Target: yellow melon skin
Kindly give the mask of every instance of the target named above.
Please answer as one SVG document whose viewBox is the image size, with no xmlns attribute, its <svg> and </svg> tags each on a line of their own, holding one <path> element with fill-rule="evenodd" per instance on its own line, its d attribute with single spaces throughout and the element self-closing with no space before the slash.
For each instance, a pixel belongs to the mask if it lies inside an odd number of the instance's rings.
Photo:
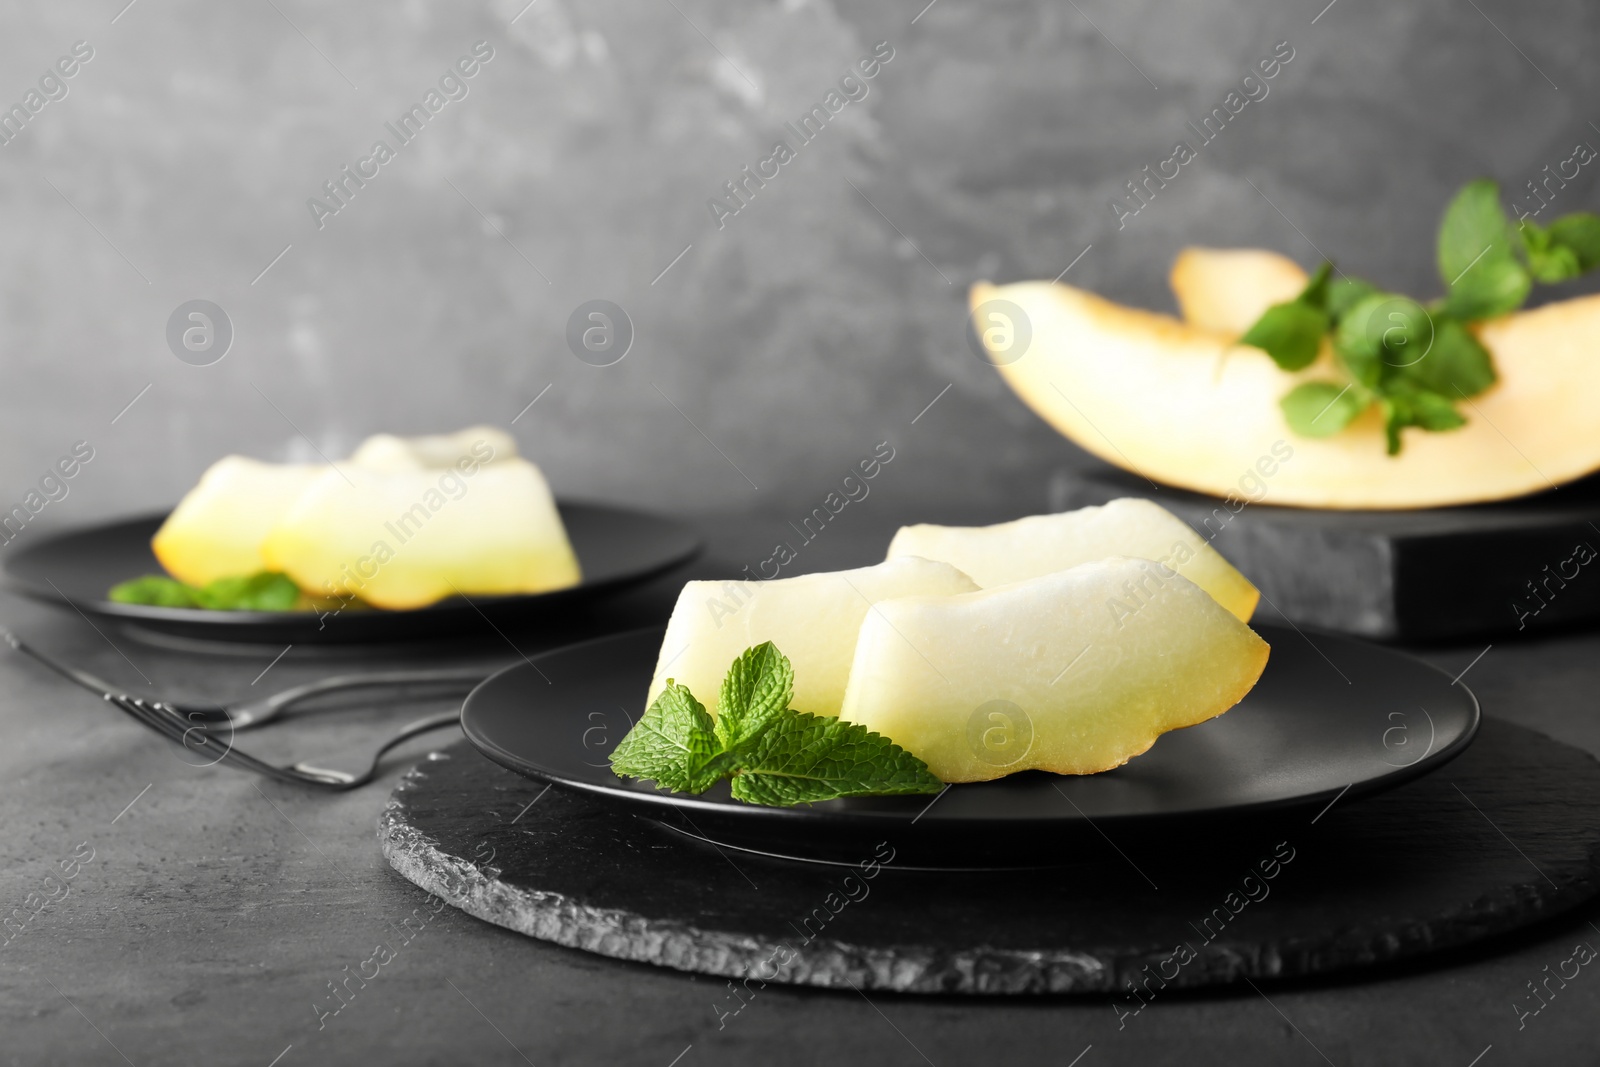
<svg viewBox="0 0 1600 1067">
<path fill-rule="evenodd" d="M 1241 337 L 1270 305 L 1294 299 L 1304 288 L 1309 278 L 1297 263 L 1277 253 L 1256 249 L 1220 249 L 1189 247 L 1180 252 L 1168 277 L 1184 320 L 1195 327 L 1233 338 Z"/>
<path fill-rule="evenodd" d="M 887 558 L 911 555 L 950 562 L 986 588 L 1047 574 L 1115 555 L 1160 561 L 1199 586 L 1242 621 L 1249 622 L 1259 600 L 1259 591 L 1186 523 L 1151 501 L 1123 497 L 1103 505 L 1063 513 L 1031 516 L 1004 523 L 981 527 L 956 527 L 925 524 L 901 527 L 891 542 Z"/>
<path fill-rule="evenodd" d="M 881 602 L 861 627 L 841 717 L 870 728 L 921 758 L 935 775 L 947 782 L 985 781 L 1028 768 L 1083 775 L 1108 770 L 1149 749 L 1161 734 L 1221 715 L 1249 692 L 1265 667 L 1270 649 L 1263 640 L 1198 586 L 1145 560 L 1109 559 L 981 592 L 947 597 L 912 597 Z"/>
<path fill-rule="evenodd" d="M 214 463 L 171 513 L 152 539 L 153 552 L 170 575 L 198 587 L 220 578 L 248 576 L 268 568 L 261 550 L 273 526 L 324 468 L 316 466 L 267 463 L 232 454 Z"/>
<path fill-rule="evenodd" d="M 1600 469 L 1600 435 L 1593 432 L 1594 412 L 1600 409 L 1600 296 L 1579 297 L 1488 321 L 1476 331 L 1495 359 L 1501 381 L 1459 407 L 1468 425 L 1442 434 L 1406 430 L 1402 455 L 1387 456 L 1379 414 L 1370 410 L 1337 435 L 1313 440 L 1292 433 L 1277 403 L 1299 380 L 1341 378 L 1327 356 L 1295 375 L 1280 371 L 1265 354 L 1168 316 L 1123 306 L 1068 286 L 1033 281 L 999 287 L 980 283 L 970 291 L 973 307 L 993 299 L 1010 300 L 1029 316 L 1033 340 L 1023 355 L 997 367 L 1004 379 L 1027 405 L 1077 445 L 1111 463 L 1160 482 L 1218 496 L 1236 495 L 1259 479 L 1267 485 L 1261 502 L 1276 505 L 1355 509 L 1415 509 L 1513 498 L 1559 485 Z"/>
<path fill-rule="evenodd" d="M 277 522 L 262 548 L 270 568 L 283 571 L 310 595 L 356 597 L 378 608 L 401 609 L 422 607 L 450 596 L 542 593 L 577 585 L 582 575 L 549 489 L 538 469 L 524 459 L 510 458 L 480 465 L 470 474 L 454 468 L 378 469 L 354 463 L 324 470 Z"/>
<path fill-rule="evenodd" d="M 749 647 L 771 640 L 791 662 L 794 673 L 793 709 L 822 716 L 836 716 L 841 706 L 861 623 L 875 604 L 888 598 L 915 595 L 941 596 L 978 590 L 977 583 L 947 563 L 906 556 L 870 567 L 761 581 L 691 581 L 684 586 L 672 612 L 646 702 L 653 702 L 671 678 L 686 687 L 715 715 L 721 683 L 731 663 Z"/>
</svg>

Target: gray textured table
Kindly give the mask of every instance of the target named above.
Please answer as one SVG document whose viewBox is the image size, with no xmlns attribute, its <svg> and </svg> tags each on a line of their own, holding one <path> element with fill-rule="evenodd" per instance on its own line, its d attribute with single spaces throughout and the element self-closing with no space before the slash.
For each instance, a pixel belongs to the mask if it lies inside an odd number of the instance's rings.
<svg viewBox="0 0 1600 1067">
<path fill-rule="evenodd" d="M 1416 967 L 1321 983 L 1161 998 L 1121 1028 L 1108 998 L 965 1001 L 768 988 L 718 1025 L 727 992 L 723 981 L 613 961 L 513 935 L 445 908 L 389 870 L 374 839 L 376 816 L 408 759 L 396 760 L 378 782 L 349 796 L 311 795 L 216 768 L 189 767 L 180 753 L 28 662 L 0 656 L 0 911 L 42 909 L 0 948 L 0 1062 L 21 1064 L 204 1063 L 599 1063 L 690 1067 L 708 1063 L 1053 1063 L 1479 1064 L 1591 1062 L 1600 1056 L 1600 977 L 1584 967 L 1564 984 L 1552 977 L 1540 1011 L 1528 988 L 1561 970 L 1578 942 L 1600 943 L 1594 907 L 1490 947 Z M 1599 753 L 1600 636 L 1591 630 L 1493 645 L 1420 650 L 1471 683 L 1490 712 Z M 0 623 L 133 686 L 145 675 L 164 692 L 222 697 L 246 692 L 279 649 L 202 659 L 108 633 L 116 647 L 74 615 L 7 596 L 0 600 Z M 252 752 L 284 758 L 378 736 L 407 711 L 358 709 L 311 717 L 249 738 Z M 672 578 L 554 632 L 510 635 L 523 652 L 664 616 L 677 583 Z M 864 510 L 802 549 L 796 570 L 860 564 L 879 553 L 893 518 Z M 696 572 L 731 571 L 768 555 L 786 524 L 778 518 L 705 521 L 714 550 Z M 286 686 L 351 662 L 290 651 L 253 688 Z M 494 635 L 440 653 L 452 662 L 498 664 L 517 654 Z M 382 941 L 397 949 L 369 981 L 350 980 Z M 422 738 L 405 751 L 419 757 L 430 745 Z"/>
</svg>

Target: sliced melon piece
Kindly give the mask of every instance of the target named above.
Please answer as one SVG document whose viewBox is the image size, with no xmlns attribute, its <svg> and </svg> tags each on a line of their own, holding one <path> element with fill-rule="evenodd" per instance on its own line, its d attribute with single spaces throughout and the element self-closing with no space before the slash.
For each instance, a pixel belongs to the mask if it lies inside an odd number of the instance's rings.
<svg viewBox="0 0 1600 1067">
<path fill-rule="evenodd" d="M 839 713 L 861 623 L 875 604 L 889 598 L 917 595 L 939 596 L 976 591 L 979 586 L 950 564 L 906 556 L 870 567 L 761 581 L 691 581 L 684 586 L 671 615 L 646 703 L 653 702 L 670 678 L 685 686 L 714 714 L 722 680 L 734 660 L 749 647 L 771 640 L 792 662 L 795 678 L 792 708 L 829 718 Z"/>
<path fill-rule="evenodd" d="M 1087 563 L 1069 570 L 966 595 L 904 598 L 880 603 L 862 625 L 840 717 L 868 727 L 921 758 L 938 777 L 948 782 L 984 781 L 1033 767 L 1064 774 L 1090 774 L 1114 768 L 1150 748 L 1160 734 L 1219 716 L 1245 696 L 1264 670 L 1270 649 L 1261 638 L 1197 586 L 1149 561 L 1118 558 Z"/>
<path fill-rule="evenodd" d="M 1255 249 L 1218 249 L 1191 247 L 1180 252 L 1174 263 L 1169 280 L 1184 320 L 1194 327 L 1233 339 L 1242 336 L 1271 305 L 1292 300 L 1303 290 L 1309 279 L 1302 268 L 1289 258 L 1270 251 Z"/>
<path fill-rule="evenodd" d="M 1442 433 L 1406 432 L 1402 455 L 1387 456 L 1380 417 L 1374 408 L 1334 436 L 1318 439 L 1295 436 L 1285 422 L 1277 401 L 1306 377 L 1335 380 L 1339 374 L 1323 360 L 1296 374 L 1284 373 L 1263 354 L 1164 315 L 1127 307 L 1067 286 L 1034 282 L 1003 286 L 974 285 L 972 305 L 999 298 L 1020 306 L 1031 321 L 1032 343 L 1024 355 L 997 368 L 1027 405 L 1074 442 L 1104 460 L 1149 478 L 1219 496 L 1244 496 L 1263 482 L 1265 503 L 1308 507 L 1392 509 L 1431 507 L 1510 498 L 1549 488 L 1600 469 L 1600 436 L 1592 431 L 1594 410 L 1600 410 L 1600 361 L 1594 357 L 1600 335 L 1600 295 L 1571 299 L 1484 323 L 1476 332 L 1495 359 L 1501 381 L 1460 406 L 1468 425 Z"/>
<path fill-rule="evenodd" d="M 1179 518 L 1149 500 L 1122 497 L 1101 506 L 1048 515 L 1037 515 L 985 527 L 958 527 L 924 524 L 901 527 L 890 544 L 888 559 L 909 555 L 950 562 L 985 588 L 1040 576 L 1113 556 L 1136 557 L 1160 562 L 1198 585 L 1242 621 L 1250 620 L 1260 597 L 1256 588 L 1204 539 Z"/>
<path fill-rule="evenodd" d="M 532 463 L 515 457 L 478 466 L 469 474 L 458 468 L 377 469 L 352 462 L 320 473 L 272 530 L 262 549 L 271 568 L 284 571 L 306 592 L 320 596 L 357 597 L 373 606 L 395 609 L 422 607 L 455 594 L 482 595 L 541 593 L 576 585 L 582 575 L 545 479 Z"/>
<path fill-rule="evenodd" d="M 186 494 L 153 537 L 151 546 L 159 562 L 174 578 L 199 587 L 219 578 L 242 577 L 257 573 L 267 567 L 261 549 L 275 523 L 323 470 L 323 466 L 266 463 L 235 454 L 222 458 L 205 471 L 196 486 Z"/>
<path fill-rule="evenodd" d="M 461 465 L 462 470 L 500 459 L 518 456 L 515 440 L 505 431 L 489 426 L 477 426 L 451 434 L 402 437 L 390 434 L 376 434 L 366 439 L 349 458 L 349 463 L 379 470 L 440 469 Z"/>
</svg>

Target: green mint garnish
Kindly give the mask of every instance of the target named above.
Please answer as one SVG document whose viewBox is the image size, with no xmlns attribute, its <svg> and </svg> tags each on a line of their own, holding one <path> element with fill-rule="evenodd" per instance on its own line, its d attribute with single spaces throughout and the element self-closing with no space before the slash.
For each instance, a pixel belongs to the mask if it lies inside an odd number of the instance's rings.
<svg viewBox="0 0 1600 1067">
<path fill-rule="evenodd" d="M 853 796 L 936 793 L 944 786 L 920 759 L 862 725 L 790 710 L 736 755 L 738 770 L 731 783 L 733 797 L 750 803 L 781 806 Z"/>
<path fill-rule="evenodd" d="M 715 720 L 686 687 L 669 679 L 666 687 L 610 756 L 612 768 L 617 775 L 654 781 L 660 789 L 698 794 L 729 775 L 733 797 L 749 803 L 782 806 L 856 796 L 938 792 L 943 786 L 920 759 L 881 736 L 857 724 L 789 709 L 793 686 L 792 664 L 770 641 L 746 650 L 732 664 L 720 688 L 718 716 Z"/>
<path fill-rule="evenodd" d="M 1279 401 L 1287 422 L 1296 433 L 1309 437 L 1326 437 L 1337 433 L 1371 404 L 1371 394 L 1354 382 L 1342 387 L 1328 382 L 1308 382 L 1297 387 Z"/>
<path fill-rule="evenodd" d="M 1294 300 L 1271 306 L 1241 339 L 1239 343 L 1263 349 L 1282 369 L 1292 371 L 1302 369 L 1315 361 L 1322 339 L 1329 329 L 1329 316 L 1326 310 L 1331 264 L 1324 264 L 1312 280 Z"/>
<path fill-rule="evenodd" d="M 1444 307 L 1451 316 L 1464 321 L 1498 316 L 1520 307 L 1531 289 L 1532 277 L 1513 251 L 1519 246 L 1512 226 L 1501 206 L 1497 184 L 1485 178 L 1468 183 L 1449 204 L 1440 225 L 1436 257 L 1441 278 L 1449 288 Z"/>
<path fill-rule="evenodd" d="M 248 576 L 220 578 L 198 588 L 165 576 L 148 575 L 118 584 L 109 590 L 108 598 L 114 602 L 154 606 L 246 611 L 290 611 L 299 606 L 301 595 L 296 584 L 283 573 L 261 572 Z"/>
<path fill-rule="evenodd" d="M 1465 186 L 1447 206 L 1438 233 L 1437 262 L 1447 295 L 1427 306 L 1353 278 L 1330 279 L 1332 263 L 1325 263 L 1296 299 L 1269 307 L 1239 342 L 1263 349 L 1284 370 L 1300 370 L 1315 361 L 1324 335 L 1331 335 L 1336 364 L 1348 380 L 1302 382 L 1279 402 L 1291 429 L 1302 436 L 1325 437 L 1338 432 L 1375 403 L 1384 416 L 1388 454 L 1399 454 L 1402 430 L 1409 427 L 1435 432 L 1458 428 L 1467 422 L 1455 405 L 1489 388 L 1497 379 L 1490 354 L 1469 328 L 1470 323 L 1509 313 L 1525 303 L 1534 281 L 1553 285 L 1600 267 L 1600 215 L 1577 213 L 1558 218 L 1545 229 L 1529 221 L 1513 224 L 1501 206 L 1497 184 L 1482 178 Z"/>
<path fill-rule="evenodd" d="M 717 739 L 723 749 L 730 750 L 760 734 L 778 716 L 786 712 L 793 695 L 793 674 L 791 664 L 770 641 L 746 650 L 733 662 L 721 685 L 718 703 L 718 715 L 715 726 Z"/>
<path fill-rule="evenodd" d="M 621 741 L 610 757 L 614 773 L 653 780 L 661 787 L 676 792 L 701 793 L 722 778 L 730 767 L 727 754 L 716 734 L 716 725 L 709 713 L 686 687 L 670 681 L 640 720 Z"/>
</svg>

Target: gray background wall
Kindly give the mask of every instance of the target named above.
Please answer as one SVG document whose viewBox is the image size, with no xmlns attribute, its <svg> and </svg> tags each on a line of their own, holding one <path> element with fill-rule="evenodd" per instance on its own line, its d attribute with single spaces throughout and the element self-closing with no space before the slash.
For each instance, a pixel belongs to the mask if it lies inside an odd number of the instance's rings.
<svg viewBox="0 0 1600 1067">
<path fill-rule="evenodd" d="M 230 450 L 281 459 L 340 453 L 374 430 L 437 431 L 481 421 L 505 424 L 549 386 L 513 429 L 562 493 L 676 510 L 806 512 L 880 439 L 897 447 L 871 505 L 905 520 L 957 509 L 1001 515 L 1045 506 L 1052 478 L 1084 459 L 1028 413 L 965 345 L 963 291 L 976 278 L 1053 277 L 1091 244 L 1066 280 L 1131 301 L 1167 307 L 1166 267 L 1183 244 L 1264 245 L 1314 263 L 1313 243 L 1350 270 L 1424 294 L 1434 291 L 1431 236 L 1448 193 L 1478 173 L 1517 188 L 1596 132 L 1595 7 L 1571 2 L 1308 0 L 1292 3 L 1011 0 L 663 0 L 350 3 L 101 0 L 2 5 L 0 103 L 15 102 L 74 41 L 89 40 L 96 56 L 0 155 L 0 494 L 8 506 L 76 439 L 90 439 L 98 455 L 40 524 L 73 522 L 173 501 L 215 457 Z M 469 87 L 319 232 L 305 204 L 481 38 L 497 53 Z M 855 102 L 719 232 L 705 203 L 882 40 L 896 55 Z M 1108 201 L 1144 164 L 1156 164 L 1280 40 L 1296 57 L 1152 204 L 1119 231 Z M 623 362 L 601 369 L 575 359 L 563 339 L 569 313 L 594 297 L 627 309 L 637 337 Z M 168 314 L 194 297 L 221 304 L 237 330 L 231 352 L 212 367 L 187 366 L 165 344 Z M 1562 207 L 1593 206 L 1593 165 L 1563 193 Z"/>
</svg>

